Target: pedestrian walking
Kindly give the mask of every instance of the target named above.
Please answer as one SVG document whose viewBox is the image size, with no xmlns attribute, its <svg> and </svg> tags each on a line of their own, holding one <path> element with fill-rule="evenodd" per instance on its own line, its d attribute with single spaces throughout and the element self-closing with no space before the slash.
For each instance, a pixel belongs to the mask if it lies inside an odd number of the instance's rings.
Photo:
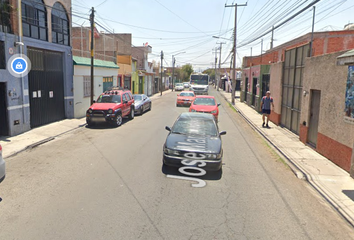
<svg viewBox="0 0 354 240">
<path fill-rule="evenodd" d="M 266 94 L 267 95 L 263 97 L 261 102 L 262 116 L 263 122 L 262 127 L 266 127 L 269 128 L 269 124 L 268 126 L 269 120 L 269 115 L 271 112 L 271 107 L 272 105 L 274 111 L 274 106 L 273 99 L 274 98 L 270 97 L 270 91 L 267 91 Z M 265 126 L 265 124 L 265 117 L 267 117 L 267 121 Z"/>
</svg>

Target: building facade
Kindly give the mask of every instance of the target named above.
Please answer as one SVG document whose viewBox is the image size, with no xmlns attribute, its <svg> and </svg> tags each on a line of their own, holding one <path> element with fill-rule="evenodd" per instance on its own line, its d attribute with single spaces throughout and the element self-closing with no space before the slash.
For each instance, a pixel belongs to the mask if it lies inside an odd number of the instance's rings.
<svg viewBox="0 0 354 240">
<path fill-rule="evenodd" d="M 52 0 L 23 0 L 20 7 L 15 0 L 1 1 L 0 40 L 0 103 L 0 122 L 1 126 L 0 135 L 11 136 L 19 134 L 39 126 L 74 116 L 73 105 L 73 71 L 70 34 L 71 30 L 71 20 L 70 16 L 71 0 L 58 1 Z M 9 60 L 17 54 L 27 56 L 32 66 L 28 74 L 23 77 L 14 77 L 9 72 Z"/>
<path fill-rule="evenodd" d="M 154 73 L 152 69 L 149 65 L 148 58 L 148 54 L 152 52 L 152 47 L 148 45 L 140 47 L 133 47 L 131 48 L 132 52 L 132 57 L 137 60 L 138 80 L 138 88 L 137 92 L 140 94 L 144 94 L 148 95 L 153 93 L 151 91 L 152 87 L 153 75 Z"/>
<path fill-rule="evenodd" d="M 272 122 L 288 129 L 297 135 L 302 142 L 310 146 L 345 170 L 349 172 L 354 139 L 354 127 L 346 117 L 349 104 L 346 98 L 348 82 L 351 82 L 348 66 L 337 65 L 336 60 L 338 56 L 349 50 L 354 48 L 354 30 L 349 30 L 314 33 L 313 43 L 311 43 L 311 33 L 269 50 L 261 56 L 249 57 L 244 58 L 243 68 L 241 101 L 245 102 L 260 112 L 260 100 L 267 90 L 271 91 L 275 107 L 270 116 Z"/>
</svg>

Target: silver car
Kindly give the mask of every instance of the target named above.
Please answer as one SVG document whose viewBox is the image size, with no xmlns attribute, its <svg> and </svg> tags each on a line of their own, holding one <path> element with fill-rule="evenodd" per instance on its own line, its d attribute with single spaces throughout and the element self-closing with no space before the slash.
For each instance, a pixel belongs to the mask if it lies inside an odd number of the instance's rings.
<svg viewBox="0 0 354 240">
<path fill-rule="evenodd" d="M 2 153 L 2 147 L 0 144 L 0 182 L 2 182 L 4 180 L 5 176 L 5 161 L 3 160 Z"/>
<path fill-rule="evenodd" d="M 189 88 L 190 86 L 189 82 L 183 82 L 184 88 Z"/>
<path fill-rule="evenodd" d="M 138 114 L 142 115 L 145 111 L 150 111 L 152 106 L 152 103 L 150 98 L 144 94 L 135 94 L 133 95 L 135 102 L 135 113 Z"/>
</svg>

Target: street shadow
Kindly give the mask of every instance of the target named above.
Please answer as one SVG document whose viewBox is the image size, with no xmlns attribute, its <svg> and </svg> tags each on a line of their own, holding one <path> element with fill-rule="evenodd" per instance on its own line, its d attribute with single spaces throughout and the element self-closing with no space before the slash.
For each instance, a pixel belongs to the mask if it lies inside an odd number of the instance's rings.
<svg viewBox="0 0 354 240">
<path fill-rule="evenodd" d="M 9 140 L 10 136 L 0 136 L 0 141 L 7 142 L 11 142 L 11 141 L 10 138 Z"/>
<path fill-rule="evenodd" d="M 195 176 L 195 178 L 201 179 L 204 180 L 215 180 L 213 181 L 220 180 L 222 177 L 222 168 L 218 171 L 207 171 L 207 173 L 203 176 Z M 162 173 L 166 175 L 170 175 L 188 177 L 193 177 L 193 176 L 186 175 L 179 172 L 178 169 L 180 168 L 176 167 L 173 167 L 162 164 Z"/>
<path fill-rule="evenodd" d="M 343 190 L 342 192 L 348 197 L 352 200 L 354 201 L 354 190 Z"/>
<path fill-rule="evenodd" d="M 112 129 L 121 127 L 126 123 L 130 121 L 135 120 L 133 119 L 124 118 L 123 117 L 121 126 L 117 127 L 112 125 L 112 124 L 106 122 L 98 123 L 93 124 L 95 125 L 89 126 L 86 124 L 85 128 L 92 129 Z"/>
</svg>

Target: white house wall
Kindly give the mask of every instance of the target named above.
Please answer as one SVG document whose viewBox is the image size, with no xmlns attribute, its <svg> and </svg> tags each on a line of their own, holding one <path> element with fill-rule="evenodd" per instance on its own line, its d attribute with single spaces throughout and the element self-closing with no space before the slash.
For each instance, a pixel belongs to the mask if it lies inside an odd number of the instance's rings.
<svg viewBox="0 0 354 240">
<path fill-rule="evenodd" d="M 90 67 L 86 66 L 80 66 L 74 65 L 74 75 L 73 79 L 74 85 L 74 118 L 80 118 L 85 117 L 87 109 L 91 106 L 90 102 L 91 98 L 89 97 L 84 97 L 83 77 L 91 75 L 90 71 Z M 101 68 L 95 67 L 94 72 L 94 100 L 96 100 L 99 95 L 103 92 L 103 77 L 113 76 L 113 82 L 116 83 L 117 81 L 117 69 L 105 68 Z"/>
</svg>

